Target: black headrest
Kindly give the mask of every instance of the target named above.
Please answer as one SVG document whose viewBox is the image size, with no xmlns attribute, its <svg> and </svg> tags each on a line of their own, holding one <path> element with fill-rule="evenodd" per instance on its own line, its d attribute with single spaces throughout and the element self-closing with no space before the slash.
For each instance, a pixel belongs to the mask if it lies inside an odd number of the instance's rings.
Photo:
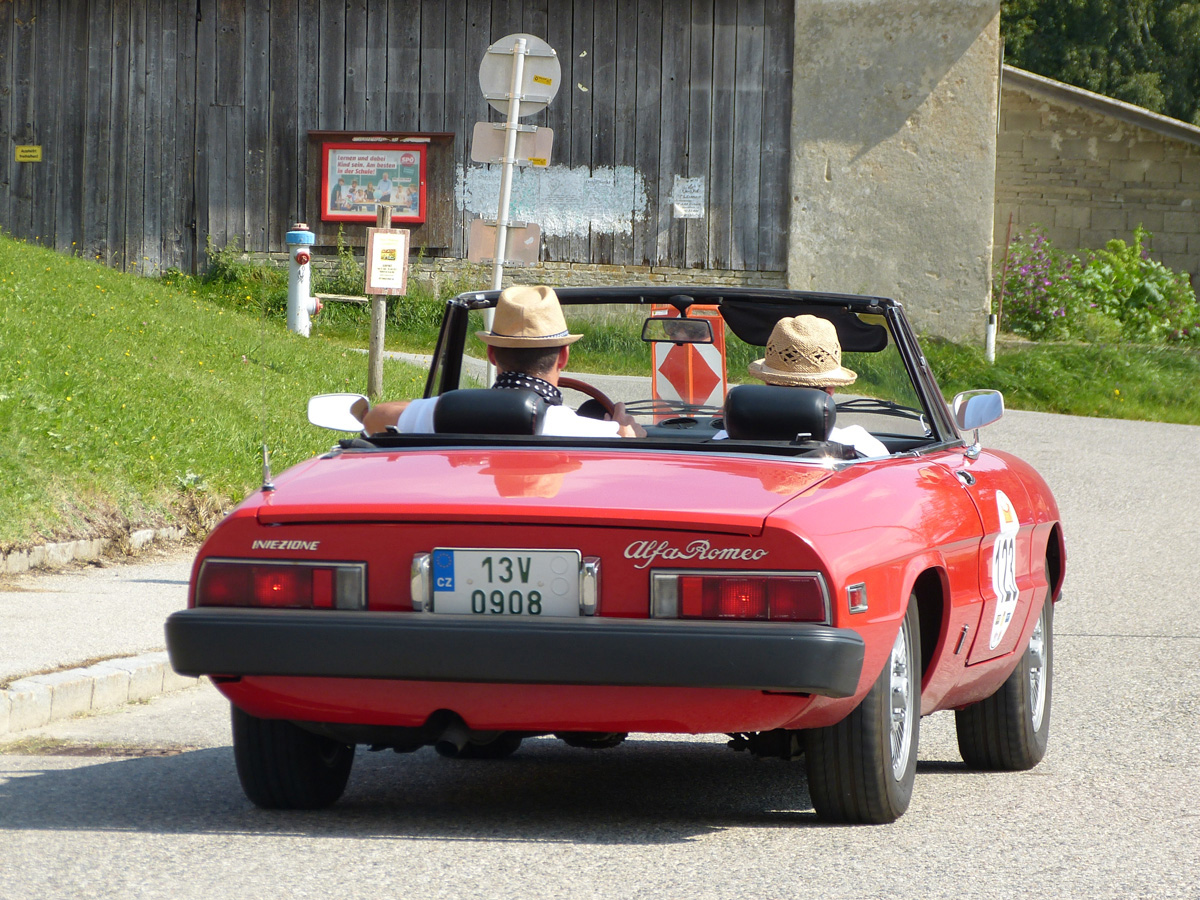
<svg viewBox="0 0 1200 900">
<path fill-rule="evenodd" d="M 547 408 L 544 399 L 532 390 L 506 389 L 461 389 L 447 392 L 439 396 L 433 415 L 434 430 L 438 433 L 513 435 L 531 435 L 539 432 Z"/>
<path fill-rule="evenodd" d="M 811 440 L 824 441 L 833 427 L 836 415 L 835 399 L 823 390 L 812 388 L 746 384 L 732 387 L 726 395 L 724 414 L 725 427 L 731 439 L 792 441 L 799 435 L 808 435 Z"/>
</svg>

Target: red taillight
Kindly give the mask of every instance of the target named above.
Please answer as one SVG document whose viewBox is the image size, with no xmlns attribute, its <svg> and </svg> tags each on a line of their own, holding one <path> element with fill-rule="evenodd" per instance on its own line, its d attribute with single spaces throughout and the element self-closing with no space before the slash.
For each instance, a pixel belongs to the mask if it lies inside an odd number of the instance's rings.
<svg viewBox="0 0 1200 900">
<path fill-rule="evenodd" d="M 770 579 L 769 583 L 770 593 L 770 618 L 774 620 L 793 621 L 824 621 L 826 616 L 824 596 L 820 585 L 814 577 L 786 577 Z"/>
<path fill-rule="evenodd" d="M 352 609 L 365 607 L 363 565 L 259 564 L 248 562 L 216 561 L 210 560 L 203 563 L 196 591 L 196 606 L 213 606 L 285 608 L 333 608 Z"/>
<path fill-rule="evenodd" d="M 197 588 L 197 605 L 210 606 L 236 606 L 249 605 L 247 598 L 251 595 L 252 582 L 252 566 L 224 564 L 204 563 Z"/>
<path fill-rule="evenodd" d="M 680 610 L 683 617 L 710 618 L 768 619 L 768 611 L 766 578 L 757 578 L 688 575 L 680 577 Z"/>
<path fill-rule="evenodd" d="M 312 581 L 313 569 L 300 567 L 271 566 L 269 567 L 252 567 L 253 605 L 269 607 L 294 607 L 303 608 L 312 606 Z"/>
<path fill-rule="evenodd" d="M 791 575 L 715 573 L 711 574 L 692 573 L 676 575 L 659 572 L 654 579 L 655 590 L 669 597 L 673 586 L 677 601 L 677 615 L 682 618 L 760 620 L 815 622 L 826 622 L 825 599 L 820 579 L 814 575 Z M 671 603 L 660 605 L 656 596 L 655 609 L 664 611 Z"/>
</svg>

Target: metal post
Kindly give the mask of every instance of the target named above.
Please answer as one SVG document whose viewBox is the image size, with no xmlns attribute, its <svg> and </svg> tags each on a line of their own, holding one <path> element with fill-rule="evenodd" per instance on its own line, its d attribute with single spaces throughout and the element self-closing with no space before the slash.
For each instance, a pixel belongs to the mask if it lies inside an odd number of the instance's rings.
<svg viewBox="0 0 1200 900">
<path fill-rule="evenodd" d="M 386 295 L 374 294 L 371 297 L 371 317 L 368 352 L 368 379 L 367 392 L 372 402 L 377 402 L 383 395 L 383 360 L 386 319 Z M 376 228 L 391 228 L 392 206 L 388 204 L 378 204 Z"/>
<path fill-rule="evenodd" d="M 516 39 L 513 49 L 512 74 L 509 95 L 509 109 L 506 129 L 499 202 L 497 214 L 495 244 L 493 256 L 492 290 L 500 290 L 502 286 L 513 173 L 515 162 L 524 61 L 528 51 L 526 37 Z M 487 366 L 487 382 L 489 386 L 496 380 L 494 366 L 489 362 Z M 486 330 L 492 330 L 493 311 L 488 309 L 484 316 Z"/>
</svg>

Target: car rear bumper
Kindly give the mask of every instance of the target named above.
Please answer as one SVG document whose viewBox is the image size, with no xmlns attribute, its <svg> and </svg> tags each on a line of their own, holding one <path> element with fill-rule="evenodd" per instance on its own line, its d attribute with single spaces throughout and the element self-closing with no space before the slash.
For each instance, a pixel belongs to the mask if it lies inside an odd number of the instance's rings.
<svg viewBox="0 0 1200 900">
<path fill-rule="evenodd" d="M 305 676 L 490 683 L 729 688 L 805 693 L 837 698 L 853 696 L 857 688 L 864 659 L 864 642 L 857 632 L 818 625 L 795 623 L 680 621 L 600 618 L 503 620 L 418 613 L 200 608 L 172 613 L 165 626 L 170 663 L 180 674 L 227 676 Z"/>
</svg>

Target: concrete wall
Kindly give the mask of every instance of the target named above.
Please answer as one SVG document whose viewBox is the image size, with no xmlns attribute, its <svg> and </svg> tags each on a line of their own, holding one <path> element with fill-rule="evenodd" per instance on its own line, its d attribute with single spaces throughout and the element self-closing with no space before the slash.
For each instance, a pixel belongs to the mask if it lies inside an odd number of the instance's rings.
<svg viewBox="0 0 1200 900">
<path fill-rule="evenodd" d="M 876 293 L 901 299 L 919 329 L 961 340 L 982 340 L 989 303 L 995 180 L 995 147 L 1000 65 L 999 0 L 797 0 L 793 104 L 790 241 L 787 282 L 791 288 Z"/>
<path fill-rule="evenodd" d="M 1064 250 L 1097 249 L 1113 238 L 1130 239 L 1133 229 L 1140 224 L 1153 233 L 1152 254 L 1170 268 L 1200 276 L 1200 128 L 1006 66 L 1004 73 L 997 158 L 995 222 L 997 272 L 1011 213 L 1014 233 L 1040 225 L 1055 246 Z"/>
</svg>

